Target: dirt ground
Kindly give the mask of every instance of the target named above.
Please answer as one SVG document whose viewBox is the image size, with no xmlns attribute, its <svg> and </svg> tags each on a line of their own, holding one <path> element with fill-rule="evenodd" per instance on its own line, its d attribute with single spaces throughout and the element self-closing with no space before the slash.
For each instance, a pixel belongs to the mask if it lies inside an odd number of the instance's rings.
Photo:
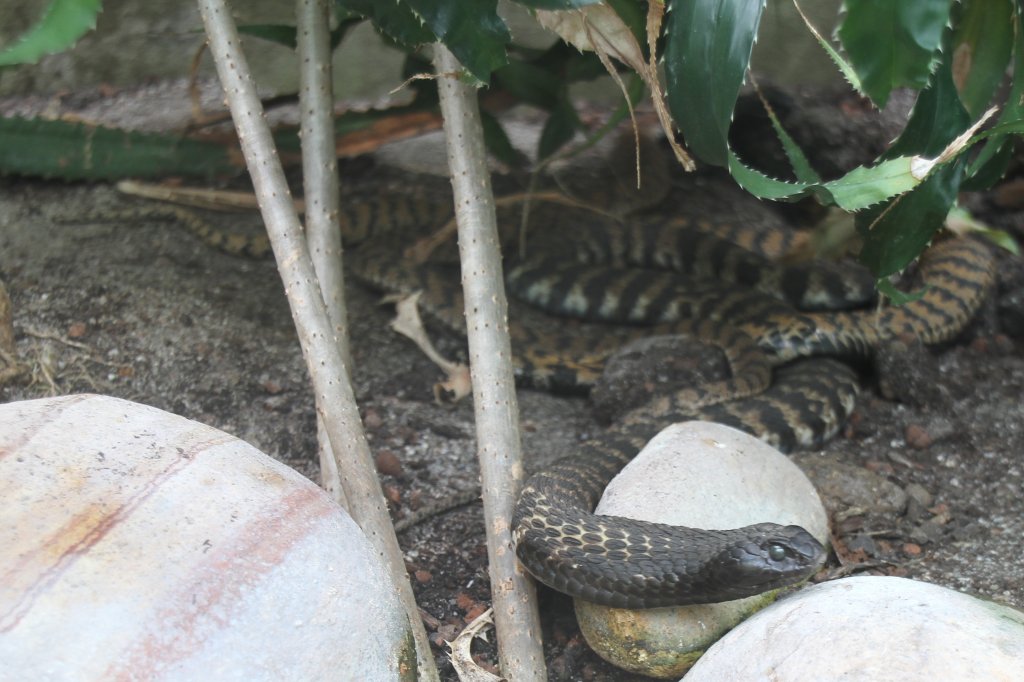
<svg viewBox="0 0 1024 682">
<path fill-rule="evenodd" d="M 101 211 L 125 202 L 110 186 L 0 178 L 0 276 L 10 292 L 18 354 L 32 369 L 31 381 L 0 386 L 0 402 L 90 390 L 131 399 L 219 427 L 317 480 L 313 401 L 282 289 L 272 262 L 244 260 L 213 251 L 168 222 L 73 224 L 58 219 Z M 1019 459 L 1024 447 L 1024 268 L 1017 259 L 1001 255 L 998 289 L 978 322 L 955 343 L 939 349 L 886 347 L 865 379 L 865 390 L 847 430 L 822 450 L 793 456 L 817 485 L 832 516 L 836 552 L 820 578 L 869 573 L 900 575 L 940 584 L 1024 608 L 1024 466 Z M 387 329 L 392 310 L 378 304 L 378 295 L 355 282 L 347 283 L 357 399 L 396 519 L 477 485 L 472 414 L 469 402 L 453 407 L 434 405 L 431 388 L 439 373 L 408 341 Z M 481 508 L 477 502 L 425 521 L 399 535 L 433 641 L 449 640 L 490 600 Z M 585 400 L 525 390 L 519 393 L 527 465 L 534 469 L 583 437 L 601 432 Z M 643 679 L 614 670 L 591 652 L 579 635 L 568 599 L 543 589 L 541 604 L 550 677 L 559 680 Z M 972 207 L 992 222 L 1020 234 L 1024 220 L 994 195 L 969 199 Z M 455 678 L 442 647 L 435 649 L 446 680 Z M 458 355 L 461 343 L 447 336 L 441 350 Z M 492 644 L 479 648 L 483 663 L 496 660 Z"/>
</svg>

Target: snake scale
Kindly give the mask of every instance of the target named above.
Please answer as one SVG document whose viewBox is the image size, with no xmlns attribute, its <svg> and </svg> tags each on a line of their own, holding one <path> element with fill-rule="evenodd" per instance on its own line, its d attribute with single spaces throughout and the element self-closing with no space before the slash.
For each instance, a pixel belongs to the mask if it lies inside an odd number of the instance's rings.
<svg viewBox="0 0 1024 682">
<path fill-rule="evenodd" d="M 513 525 L 519 559 L 538 580 L 573 596 L 615 607 L 642 608 L 728 601 L 784 586 L 809 576 L 824 560 L 824 548 L 802 528 L 765 523 L 732 530 L 692 529 L 591 513 L 609 480 L 666 424 L 691 419 L 719 422 L 752 433 L 783 451 L 819 446 L 837 432 L 854 407 L 859 382 L 853 369 L 829 356 L 867 355 L 883 340 L 905 336 L 936 344 L 954 337 L 976 312 L 994 278 L 993 256 L 982 242 L 965 236 L 935 243 L 922 257 L 917 274 L 923 295 L 904 306 L 864 309 L 873 294 L 871 278 L 858 269 L 834 264 L 775 265 L 764 253 L 786 249 L 776 236 L 700 220 L 639 220 L 626 225 L 590 214 L 578 221 L 586 225 L 566 239 L 565 219 L 552 218 L 561 228 L 529 242 L 537 256 L 510 261 L 506 275 L 509 289 L 530 306 L 512 309 L 511 331 L 518 378 L 535 386 L 570 390 L 588 387 L 597 379 L 608 355 L 630 339 L 654 333 L 684 333 L 721 348 L 730 364 L 731 378 L 659 397 L 631 412 L 598 439 L 590 440 L 529 479 L 515 508 Z M 424 306 L 450 328 L 465 332 L 457 270 L 442 261 L 410 265 L 395 256 L 394 238 L 369 239 L 442 224 L 451 217 L 450 204 L 421 192 L 385 192 L 348 203 L 341 217 L 346 244 L 361 243 L 353 269 L 359 278 L 388 291 L 423 291 Z M 233 254 L 261 257 L 270 253 L 266 236 L 232 236 L 185 211 L 166 209 L 207 244 Z M 534 309 L 582 320 L 578 326 L 553 325 Z"/>
</svg>

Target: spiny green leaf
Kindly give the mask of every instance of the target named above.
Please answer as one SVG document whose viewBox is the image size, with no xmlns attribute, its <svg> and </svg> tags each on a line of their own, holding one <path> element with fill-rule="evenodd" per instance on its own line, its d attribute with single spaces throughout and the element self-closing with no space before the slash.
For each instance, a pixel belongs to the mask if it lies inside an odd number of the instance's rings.
<svg viewBox="0 0 1024 682">
<path fill-rule="evenodd" d="M 942 36 L 942 32 L 949 20 L 951 0 L 844 0 L 845 15 L 838 31 L 838 35 L 862 84 L 864 91 L 879 108 L 884 107 L 893 88 L 904 86 L 920 88 L 927 83 Z"/>
<path fill-rule="evenodd" d="M 794 174 L 798 181 L 810 184 L 820 183 L 821 178 L 813 168 L 800 147 L 784 128 L 772 108 L 764 102 L 766 112 L 773 128 L 783 148 Z"/>
<path fill-rule="evenodd" d="M 872 208 L 857 216 L 857 226 L 865 237 L 860 260 L 879 277 L 885 277 L 900 270 L 916 257 L 943 223 L 956 198 L 964 173 L 963 156 L 938 168 L 915 189 L 885 205 Z M 903 133 L 886 155 L 918 154 L 934 158 L 971 125 L 971 120 L 961 104 L 953 81 L 949 54 L 945 53 L 927 88 L 920 94 Z"/>
<path fill-rule="evenodd" d="M 1003 230 L 987 229 L 983 232 L 989 240 L 999 247 L 1016 256 L 1021 256 L 1021 249 L 1020 245 L 1014 237 L 1009 233 Z"/>
<path fill-rule="evenodd" d="M 853 68 L 839 53 L 826 38 L 825 39 L 804 14 L 798 3 L 794 0 L 794 5 L 811 34 L 830 58 L 850 85 L 859 93 L 863 92 L 859 76 Z"/>
<path fill-rule="evenodd" d="M 954 139 L 970 126 L 972 120 L 961 103 L 953 81 L 950 60 L 947 55 L 939 64 L 928 86 L 919 95 L 906 125 L 898 138 L 883 156 L 887 158 L 910 155 L 937 156 Z"/>
<path fill-rule="evenodd" d="M 968 184 L 970 189 L 984 189 L 990 186 L 1001 177 L 1007 167 L 1012 154 L 1006 136 L 991 136 L 968 169 Z M 1016 38 L 1013 59 L 1013 81 L 996 128 L 1004 124 L 1013 124 L 1024 120 L 1024 0 L 1018 0 L 1018 10 L 1014 13 Z"/>
<path fill-rule="evenodd" d="M 101 11 L 102 0 L 52 0 L 39 22 L 15 43 L 0 52 L 0 66 L 19 64 L 34 64 L 43 56 L 60 52 L 74 45 L 81 36 L 95 27 L 97 14 Z"/>
<path fill-rule="evenodd" d="M 887 278 L 881 278 L 876 282 L 876 286 L 880 293 L 891 300 L 893 304 L 898 306 L 918 300 L 923 296 L 926 290 L 922 289 L 909 293 L 901 291 L 894 286 Z"/>
<path fill-rule="evenodd" d="M 921 178 L 915 177 L 912 167 L 912 158 L 904 156 L 886 160 L 873 166 L 855 168 L 840 179 L 824 183 L 823 187 L 828 190 L 837 205 L 848 211 L 857 211 L 877 204 L 889 198 L 908 192 L 920 184 Z"/>
<path fill-rule="evenodd" d="M 471 2 L 456 0 L 403 0 L 421 18 L 429 29 L 452 53 L 473 78 L 484 84 L 489 82 L 491 72 L 507 63 L 506 45 L 512 40 L 508 28 L 497 13 L 497 0 L 475 0 Z"/>
<path fill-rule="evenodd" d="M 725 165 L 730 163 L 727 136 L 734 106 L 749 63 L 754 40 L 765 3 L 764 0 L 669 0 L 665 27 L 666 41 L 664 56 L 667 82 L 667 101 L 674 120 L 682 132 L 687 145 L 696 156 L 710 164 Z"/>
<path fill-rule="evenodd" d="M 840 179 L 823 183 L 803 182 L 788 182 L 772 178 L 746 165 L 730 150 L 729 155 L 729 170 L 734 179 L 745 189 L 759 198 L 773 200 L 786 200 L 795 199 L 810 193 L 815 194 L 824 205 L 834 204 L 848 211 L 857 211 L 913 189 L 921 182 L 912 171 L 912 158 L 902 157 L 885 161 L 874 166 L 855 168 Z"/>
<path fill-rule="evenodd" d="M 937 230 L 942 227 L 946 217 L 955 200 L 963 174 L 962 158 L 939 168 L 914 190 L 896 199 L 886 206 L 872 209 L 857 217 L 858 227 L 864 222 L 866 235 L 859 259 L 878 277 L 886 277 L 903 269 L 923 250 Z"/>
<path fill-rule="evenodd" d="M 335 0 L 336 9 L 344 16 L 358 15 L 369 19 L 378 31 L 399 45 L 405 48 L 412 48 L 435 41 L 436 37 L 423 23 L 408 5 L 394 0 Z"/>
<path fill-rule="evenodd" d="M 989 104 L 996 89 L 1001 82 L 1012 53 L 1014 36 L 1013 5 L 1012 0 L 985 0 L 960 4 L 961 13 L 956 23 L 952 42 L 955 73 L 962 101 L 972 118 L 979 117 Z"/>
</svg>

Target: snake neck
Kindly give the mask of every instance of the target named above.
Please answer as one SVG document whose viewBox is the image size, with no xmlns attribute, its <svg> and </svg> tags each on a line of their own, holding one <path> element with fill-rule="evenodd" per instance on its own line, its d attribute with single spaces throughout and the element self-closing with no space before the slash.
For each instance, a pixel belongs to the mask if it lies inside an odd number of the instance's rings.
<svg viewBox="0 0 1024 682">
<path fill-rule="evenodd" d="M 824 562 L 825 549 L 802 528 L 766 523 L 729 530 L 694 529 L 612 516 L 597 516 L 533 486 L 524 491 L 517 509 L 516 539 L 517 555 L 534 575 L 551 587 L 577 598 L 617 608 L 647 608 L 723 602 L 748 597 L 805 579 Z"/>
</svg>

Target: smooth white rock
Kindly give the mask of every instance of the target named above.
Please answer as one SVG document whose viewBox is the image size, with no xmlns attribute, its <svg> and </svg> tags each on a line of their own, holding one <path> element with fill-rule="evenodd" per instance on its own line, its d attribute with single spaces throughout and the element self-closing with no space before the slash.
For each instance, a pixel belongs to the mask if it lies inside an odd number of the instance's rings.
<svg viewBox="0 0 1024 682">
<path fill-rule="evenodd" d="M 157 409 L 109 397 L 80 395 L 0 405 L 0 642 L 0 680 L 268 680 L 410 679 L 415 660 L 406 617 L 369 543 L 348 516 L 322 491 L 296 472 L 228 434 Z"/>
<path fill-rule="evenodd" d="M 770 679 L 776 682 L 816 682 L 820 680 L 843 680 L 871 682 L 930 682 L 941 680 L 964 682 L 1018 682 L 1024 678 L 1024 612 L 928 583 L 893 577 L 868 576 L 842 579 L 813 586 L 773 604 L 734 629 L 710 648 L 685 678 L 686 682 L 717 682 L 736 679 L 753 680 Z"/>
<path fill-rule="evenodd" d="M 687 422 L 670 426 L 654 437 L 637 457 L 611 482 L 597 508 L 597 513 L 700 528 L 729 529 L 761 522 L 801 525 L 824 544 L 828 537 L 827 514 L 813 485 L 795 464 L 775 449 L 745 433 L 720 424 L 704 422 Z M 775 592 L 718 604 L 639 610 L 613 609 L 577 599 L 576 612 L 583 634 L 593 649 L 608 661 L 627 670 L 663 678 L 678 678 L 711 644 L 748 615 L 774 600 Z"/>
</svg>

